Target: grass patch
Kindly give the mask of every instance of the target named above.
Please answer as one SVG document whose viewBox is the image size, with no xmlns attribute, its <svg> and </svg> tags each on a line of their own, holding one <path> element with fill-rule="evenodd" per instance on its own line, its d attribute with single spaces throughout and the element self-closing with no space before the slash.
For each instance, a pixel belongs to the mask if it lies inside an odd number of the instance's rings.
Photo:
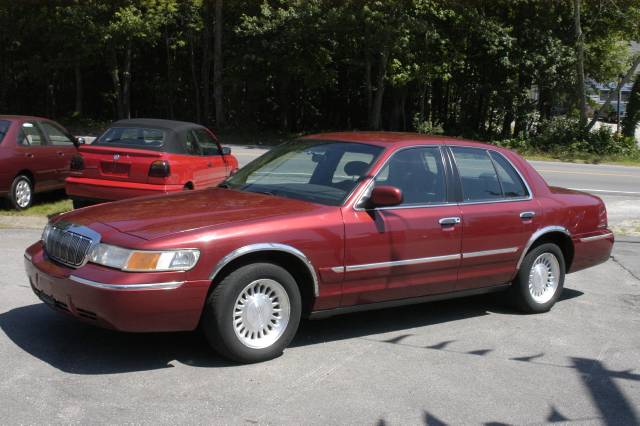
<svg viewBox="0 0 640 426">
<path fill-rule="evenodd" d="M 48 193 L 37 194 L 33 204 L 29 209 L 19 211 L 12 209 L 8 202 L 5 202 L 0 209 L 0 215 L 7 216 L 26 216 L 49 217 L 72 210 L 73 208 L 71 200 L 67 199 L 64 191 L 57 191 Z"/>
</svg>

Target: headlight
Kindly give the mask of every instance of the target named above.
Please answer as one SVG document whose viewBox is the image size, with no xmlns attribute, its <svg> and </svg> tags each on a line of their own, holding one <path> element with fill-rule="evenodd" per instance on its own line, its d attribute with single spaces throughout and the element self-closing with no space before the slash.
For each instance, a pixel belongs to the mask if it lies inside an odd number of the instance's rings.
<svg viewBox="0 0 640 426">
<path fill-rule="evenodd" d="M 192 269 L 196 264 L 199 258 L 199 251 L 195 249 L 186 249 L 166 251 L 145 251 L 131 250 L 111 245 L 100 243 L 91 252 L 89 256 L 89 261 L 98 264 L 126 271 L 139 272 L 168 271 L 186 271 Z"/>
<path fill-rule="evenodd" d="M 51 224 L 49 223 L 47 223 L 44 228 L 42 233 L 41 240 L 44 242 L 46 242 L 48 238 L 48 236 L 52 228 Z"/>
</svg>

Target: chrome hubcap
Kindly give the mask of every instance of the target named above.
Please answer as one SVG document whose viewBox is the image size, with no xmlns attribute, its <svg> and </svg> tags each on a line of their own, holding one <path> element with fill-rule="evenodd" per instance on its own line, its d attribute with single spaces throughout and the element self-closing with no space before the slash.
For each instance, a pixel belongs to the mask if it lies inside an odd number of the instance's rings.
<svg viewBox="0 0 640 426">
<path fill-rule="evenodd" d="M 558 286 L 560 273 L 560 266 L 556 257 L 551 253 L 543 253 L 537 257 L 532 266 L 530 271 L 528 285 L 530 293 L 534 301 L 541 304 L 547 303 L 554 295 Z"/>
<path fill-rule="evenodd" d="M 290 316 L 290 301 L 285 289 L 280 283 L 271 279 L 259 279 L 248 284 L 242 291 L 235 302 L 233 314 L 233 324 L 235 333 L 241 343 L 250 348 L 259 349 L 268 347 L 275 343 L 282 335 L 286 329 Z"/>
<path fill-rule="evenodd" d="M 31 200 L 31 188 L 28 182 L 24 180 L 20 180 L 16 186 L 15 192 L 15 196 L 16 202 L 22 209 L 28 206 Z"/>
</svg>

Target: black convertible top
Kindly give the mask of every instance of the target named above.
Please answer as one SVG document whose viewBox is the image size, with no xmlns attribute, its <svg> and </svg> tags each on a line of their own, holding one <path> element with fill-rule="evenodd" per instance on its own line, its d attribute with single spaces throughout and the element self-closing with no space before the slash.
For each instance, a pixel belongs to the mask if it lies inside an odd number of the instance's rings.
<svg viewBox="0 0 640 426">
<path fill-rule="evenodd" d="M 163 143 L 156 146 L 145 144 L 144 149 L 173 153 L 183 154 L 187 153 L 185 141 L 187 137 L 187 133 L 191 130 L 206 129 L 205 127 L 196 123 L 161 119 L 138 118 L 134 119 L 129 119 L 119 120 L 111 124 L 110 128 L 138 128 L 157 129 L 163 131 L 165 135 Z M 127 143 L 119 146 L 131 148 L 139 148 L 134 144 Z M 93 143 L 100 146 L 100 137 Z M 118 146 L 118 143 L 113 143 L 108 146 Z"/>
</svg>

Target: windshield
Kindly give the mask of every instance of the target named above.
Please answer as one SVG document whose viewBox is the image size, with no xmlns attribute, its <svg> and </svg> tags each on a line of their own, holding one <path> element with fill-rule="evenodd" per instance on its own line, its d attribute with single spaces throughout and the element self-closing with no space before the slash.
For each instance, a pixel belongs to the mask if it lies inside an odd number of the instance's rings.
<svg viewBox="0 0 640 426">
<path fill-rule="evenodd" d="M 224 182 L 221 186 L 244 191 L 262 193 L 313 202 L 328 205 L 341 205 L 366 174 L 383 149 L 377 146 L 356 143 L 310 140 L 297 140 L 279 146 L 270 151 L 248 164 Z"/>
<path fill-rule="evenodd" d="M 153 150 L 157 151 L 162 150 L 167 133 L 159 129 L 136 127 L 111 127 L 91 145 L 102 146 L 113 146 L 129 148 Z"/>
<path fill-rule="evenodd" d="M 0 120 L 0 142 L 1 144 L 10 126 L 11 122 L 6 120 Z"/>
</svg>

